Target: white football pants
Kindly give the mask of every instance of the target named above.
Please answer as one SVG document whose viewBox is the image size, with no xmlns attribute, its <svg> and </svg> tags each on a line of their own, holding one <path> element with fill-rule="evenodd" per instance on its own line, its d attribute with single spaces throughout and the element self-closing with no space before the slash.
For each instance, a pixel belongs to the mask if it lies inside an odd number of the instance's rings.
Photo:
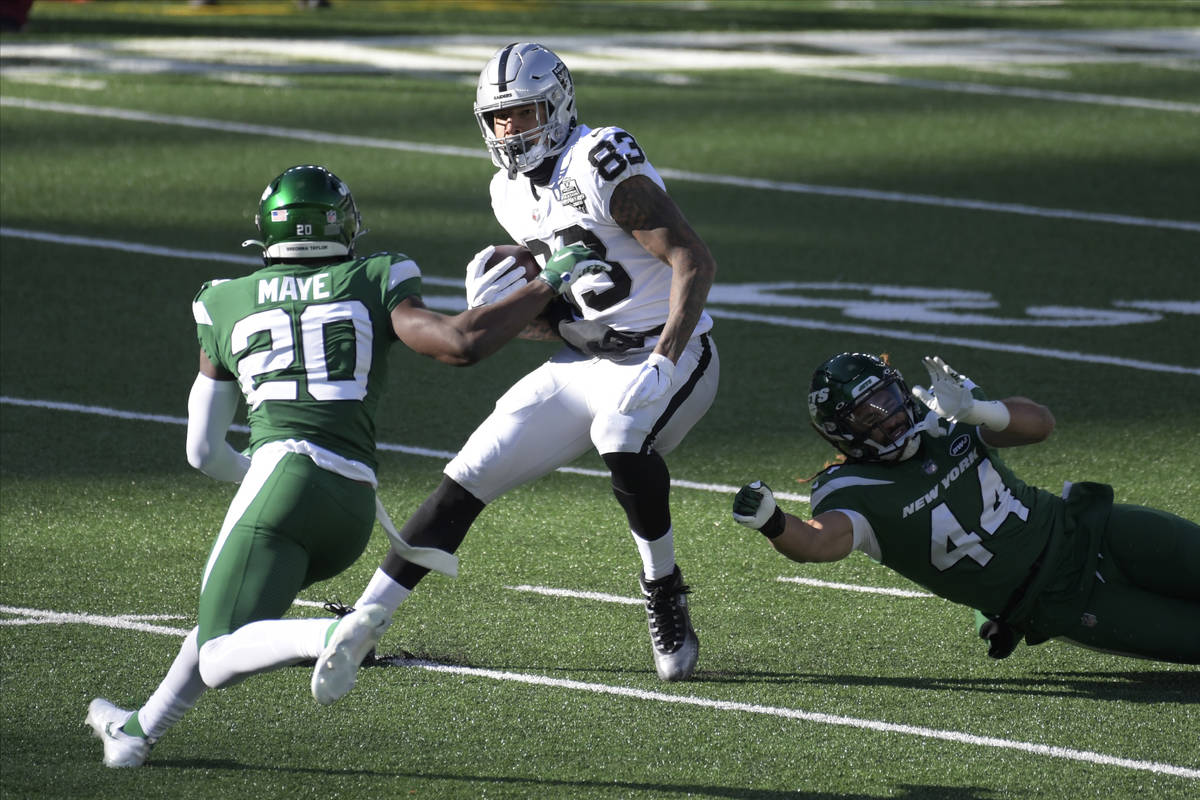
<svg viewBox="0 0 1200 800">
<path fill-rule="evenodd" d="M 652 351 L 651 347 L 614 358 L 591 358 L 566 347 L 513 385 L 496 403 L 492 414 L 476 429 L 454 459 L 445 468 L 443 472 L 486 504 L 513 488 L 563 466 L 593 447 L 599 453 L 656 451 L 663 456 L 673 450 L 714 403 L 719 379 L 719 356 L 709 333 L 693 337 L 676 365 L 671 389 L 664 397 L 627 415 L 617 412 L 618 401 Z"/>
</svg>

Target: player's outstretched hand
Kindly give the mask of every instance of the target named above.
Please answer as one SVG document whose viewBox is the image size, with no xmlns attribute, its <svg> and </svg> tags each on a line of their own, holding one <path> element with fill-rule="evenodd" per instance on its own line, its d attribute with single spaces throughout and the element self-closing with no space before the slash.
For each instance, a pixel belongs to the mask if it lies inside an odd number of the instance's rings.
<svg viewBox="0 0 1200 800">
<path fill-rule="evenodd" d="M 914 386 L 911 393 L 937 415 L 952 422 L 973 425 L 983 425 L 998 431 L 1007 427 L 1010 420 L 1010 413 L 1001 401 L 977 401 L 971 393 L 977 385 L 964 375 L 960 374 L 937 356 L 923 358 L 923 362 L 930 376 L 930 387 Z"/>
<path fill-rule="evenodd" d="M 599 258 L 598 254 L 582 243 L 576 243 L 564 247 L 555 252 L 547 262 L 538 278 L 549 284 L 559 295 L 567 290 L 572 282 L 583 275 L 611 271 L 611 265 Z"/>
<path fill-rule="evenodd" d="M 937 415 L 953 422 L 967 421 L 964 416 L 969 414 L 975 401 L 967 384 L 969 380 L 957 372 L 937 356 L 923 358 L 923 362 L 929 374 L 930 385 L 928 389 L 919 385 L 913 387 L 912 394 Z"/>
<path fill-rule="evenodd" d="M 628 414 L 661 398 L 669 391 L 672 382 L 675 365 L 669 358 L 657 353 L 651 353 L 625 391 L 618 404 L 618 411 L 622 414 Z"/>
<path fill-rule="evenodd" d="M 771 488 L 761 481 L 755 481 L 742 487 L 735 496 L 733 503 L 733 519 L 738 523 L 756 530 L 760 529 L 769 521 L 776 511 L 777 506 Z"/>
<path fill-rule="evenodd" d="M 512 269 L 516 264 L 516 259 L 510 256 L 501 260 L 489 269 L 485 269 L 487 263 L 495 251 L 495 247 L 490 245 L 477 253 L 468 264 L 466 270 L 466 291 L 468 308 L 474 308 L 496 302 L 523 287 L 527 282 L 522 271 Z"/>
</svg>

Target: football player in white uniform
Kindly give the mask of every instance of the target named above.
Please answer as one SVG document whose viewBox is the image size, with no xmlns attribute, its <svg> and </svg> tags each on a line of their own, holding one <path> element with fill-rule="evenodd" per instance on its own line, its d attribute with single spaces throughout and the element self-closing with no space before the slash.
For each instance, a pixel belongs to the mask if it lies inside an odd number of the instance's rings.
<svg viewBox="0 0 1200 800">
<path fill-rule="evenodd" d="M 642 562 L 641 580 L 657 674 L 664 680 L 686 679 L 695 669 L 699 648 L 686 605 L 688 588 L 676 563 L 669 500 L 669 473 L 662 456 L 674 449 L 711 406 L 717 391 L 720 360 L 710 334 L 712 320 L 703 308 L 717 268 L 707 247 L 686 220 L 633 136 L 619 127 L 590 128 L 577 121 L 573 82 L 566 66 L 554 53 L 539 44 L 517 43 L 502 48 L 486 63 L 479 80 L 474 113 L 498 171 L 491 181 L 491 201 L 497 220 L 515 241 L 529 248 L 542 262 L 565 245 L 584 244 L 604 267 L 578 276 L 564 293 L 573 311 L 556 329 L 569 344 L 510 388 L 445 469 L 445 478 L 399 533 L 413 544 L 454 551 L 483 507 L 508 490 L 547 473 L 594 448 L 610 468 L 613 492 L 624 510 Z M 379 604 L 395 609 L 427 571 L 391 551 L 356 605 Z M 526 283 L 520 272 L 481 268 L 494 252 L 486 247 L 468 266 L 468 304 L 496 301 Z"/>
</svg>

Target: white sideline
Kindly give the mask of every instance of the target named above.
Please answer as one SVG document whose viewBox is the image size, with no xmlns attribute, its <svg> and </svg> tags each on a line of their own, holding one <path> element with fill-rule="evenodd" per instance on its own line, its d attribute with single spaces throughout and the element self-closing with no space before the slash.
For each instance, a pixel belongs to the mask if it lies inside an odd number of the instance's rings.
<svg viewBox="0 0 1200 800">
<path fill-rule="evenodd" d="M 970 734 L 965 732 L 946 730 L 788 708 L 644 690 L 627 687 L 554 678 L 532 674 L 450 665 L 421 660 L 393 658 L 385 661 L 396 666 L 423 669 L 432 672 L 474 677 L 627 698 L 649 702 L 668 703 L 731 712 L 770 716 L 826 725 L 850 727 L 882 733 L 894 733 L 975 746 L 1011 750 L 1047 757 L 1117 767 L 1191 779 L 1200 779 L 1200 769 L 1156 762 L 1131 759 L 1078 749 Z M 134 616 L 106 616 L 44 610 L 0 605 L 0 613 L 15 615 L 23 619 L 1 621 L 10 624 L 46 623 L 57 624 L 76 623 L 181 636 L 186 635 L 186 630 L 137 622 Z"/>
</svg>

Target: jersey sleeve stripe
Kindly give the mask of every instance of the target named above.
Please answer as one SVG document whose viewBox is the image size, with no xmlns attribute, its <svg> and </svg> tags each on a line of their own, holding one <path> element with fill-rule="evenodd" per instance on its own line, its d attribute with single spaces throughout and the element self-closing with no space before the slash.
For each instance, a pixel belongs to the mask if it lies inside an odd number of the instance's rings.
<svg viewBox="0 0 1200 800">
<path fill-rule="evenodd" d="M 204 325 L 213 326 L 213 321 L 206 307 L 202 301 L 195 301 L 192 305 L 193 314 L 195 322 L 199 325 Z"/>
<path fill-rule="evenodd" d="M 892 485 L 892 481 L 850 476 L 831 479 L 813 491 L 810 500 L 810 506 L 814 511 L 827 496 L 840 489 L 853 486 Z"/>
<path fill-rule="evenodd" d="M 392 290 L 405 281 L 415 277 L 419 277 L 421 273 L 417 265 L 413 260 L 409 259 L 391 265 L 389 276 L 388 291 Z"/>
</svg>

